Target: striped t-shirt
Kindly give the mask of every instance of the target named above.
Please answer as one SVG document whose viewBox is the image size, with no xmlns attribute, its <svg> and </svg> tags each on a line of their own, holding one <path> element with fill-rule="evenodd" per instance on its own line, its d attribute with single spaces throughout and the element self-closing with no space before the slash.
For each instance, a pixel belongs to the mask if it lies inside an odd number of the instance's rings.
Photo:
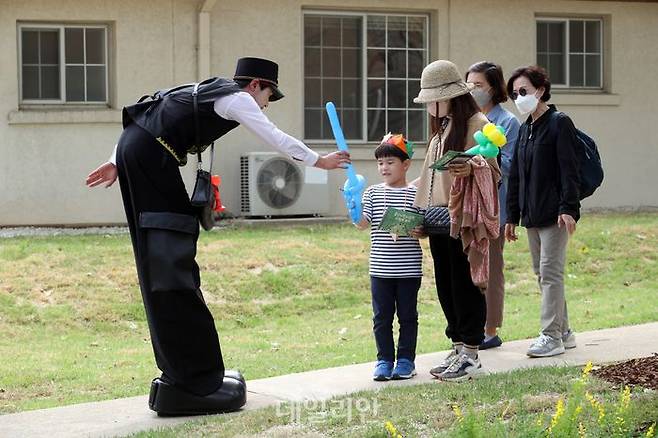
<svg viewBox="0 0 658 438">
<path fill-rule="evenodd" d="M 371 244 L 369 270 L 371 276 L 388 278 L 422 277 L 422 251 L 417 239 L 410 237 L 399 237 L 394 241 L 389 231 L 377 230 L 387 208 L 393 207 L 419 213 L 419 209 L 412 205 L 417 191 L 415 186 L 409 186 L 405 188 L 391 188 L 382 183 L 367 188 L 362 196 L 363 216 L 371 223 Z"/>
</svg>

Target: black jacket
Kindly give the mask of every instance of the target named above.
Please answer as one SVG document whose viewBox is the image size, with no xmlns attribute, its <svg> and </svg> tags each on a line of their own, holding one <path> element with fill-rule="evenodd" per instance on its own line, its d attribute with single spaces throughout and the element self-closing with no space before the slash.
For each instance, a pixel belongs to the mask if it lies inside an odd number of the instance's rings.
<svg viewBox="0 0 658 438">
<path fill-rule="evenodd" d="M 521 220 L 521 225 L 527 228 L 548 226 L 556 224 L 559 214 L 569 214 L 577 221 L 580 216 L 578 159 L 575 147 L 577 147 L 576 130 L 570 118 L 563 113 L 557 111 L 554 105 L 549 105 L 549 110 L 533 123 L 531 116 L 521 126 L 516 145 L 516 151 L 511 164 L 507 197 L 507 223 L 518 224 Z"/>
</svg>

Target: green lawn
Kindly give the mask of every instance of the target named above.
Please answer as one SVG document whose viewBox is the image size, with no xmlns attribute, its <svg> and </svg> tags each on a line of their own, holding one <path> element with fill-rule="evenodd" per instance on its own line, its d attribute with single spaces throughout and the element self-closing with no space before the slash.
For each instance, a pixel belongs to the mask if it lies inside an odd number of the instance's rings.
<svg viewBox="0 0 658 438">
<path fill-rule="evenodd" d="M 128 235 L 1 239 L 0 249 L 0 413 L 11 412 L 147 393 L 149 383 L 156 373 L 136 277 Z M 371 333 L 371 308 L 367 270 L 368 234 L 347 225 L 286 228 L 228 229 L 202 234 L 198 249 L 205 297 L 215 317 L 227 367 L 240 368 L 248 379 L 375 360 L 375 348 Z M 658 287 L 658 214 L 585 215 L 569 247 L 567 291 L 572 328 L 579 331 L 653 321 L 657 320 L 655 298 Z M 505 340 L 533 337 L 538 333 L 540 296 L 530 265 L 525 237 L 506 247 L 507 289 L 505 321 L 501 334 Z M 425 277 L 419 298 L 420 319 L 418 353 L 447 349 L 448 341 L 443 335 L 444 321 L 434 292 L 430 257 L 426 251 Z"/>
<path fill-rule="evenodd" d="M 620 401 L 623 391 L 595 378 L 583 378 L 580 369 L 561 367 L 557 368 L 529 369 L 487 376 L 465 383 L 438 382 L 414 386 L 385 386 L 379 391 L 361 392 L 322 402 L 309 401 L 241 413 L 200 418 L 180 426 L 139 433 L 133 436 L 138 438 L 157 437 L 203 436 L 275 438 L 361 437 L 376 438 L 390 438 L 385 426 L 388 421 L 402 437 L 459 437 L 480 438 L 577 437 L 581 436 L 602 438 L 647 436 L 648 429 L 658 420 L 658 398 L 655 393 L 645 393 L 641 389 L 631 392 L 626 409 Z M 560 398 L 565 408 L 549 432 Z M 585 395 L 586 391 L 596 401 L 594 406 Z M 578 435 L 579 422 L 584 434 Z"/>
</svg>

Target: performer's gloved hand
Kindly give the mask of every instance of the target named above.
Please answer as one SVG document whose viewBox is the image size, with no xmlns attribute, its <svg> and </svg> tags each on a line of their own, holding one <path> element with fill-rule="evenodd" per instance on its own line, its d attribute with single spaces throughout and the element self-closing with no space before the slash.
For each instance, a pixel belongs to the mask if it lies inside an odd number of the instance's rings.
<svg viewBox="0 0 658 438">
<path fill-rule="evenodd" d="M 88 175 L 86 179 L 86 185 L 89 187 L 95 187 L 104 183 L 104 187 L 110 187 L 114 183 L 117 178 L 117 170 L 116 166 L 112 163 L 108 161 L 97 168 Z"/>
<path fill-rule="evenodd" d="M 329 154 L 319 157 L 314 166 L 315 167 L 327 170 L 330 170 L 340 168 L 345 168 L 351 161 L 349 153 L 344 151 L 336 151 Z"/>
</svg>

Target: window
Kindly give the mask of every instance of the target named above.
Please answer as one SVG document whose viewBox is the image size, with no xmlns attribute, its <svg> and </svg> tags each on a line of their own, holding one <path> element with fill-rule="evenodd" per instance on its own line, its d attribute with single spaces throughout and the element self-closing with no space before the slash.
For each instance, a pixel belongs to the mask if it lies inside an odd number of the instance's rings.
<svg viewBox="0 0 658 438">
<path fill-rule="evenodd" d="M 19 30 L 20 82 L 21 102 L 26 103 L 106 103 L 108 99 L 107 26 L 63 26 L 41 25 L 20 25 Z"/>
<path fill-rule="evenodd" d="M 338 110 L 346 139 L 361 141 L 379 141 L 388 131 L 404 133 L 411 141 L 425 141 L 427 136 L 427 117 L 424 106 L 412 103 L 420 88 L 420 75 L 428 60 L 428 17 L 421 15 L 341 14 L 324 14 L 309 12 L 304 15 L 304 92 L 305 138 L 311 140 L 334 139 L 324 108 L 326 101 L 333 101 Z"/>
<path fill-rule="evenodd" d="M 553 85 L 574 88 L 589 88 L 598 89 L 602 88 L 603 80 L 602 76 L 603 56 L 602 19 L 538 19 L 537 24 L 537 63 L 548 70 Z"/>
</svg>

